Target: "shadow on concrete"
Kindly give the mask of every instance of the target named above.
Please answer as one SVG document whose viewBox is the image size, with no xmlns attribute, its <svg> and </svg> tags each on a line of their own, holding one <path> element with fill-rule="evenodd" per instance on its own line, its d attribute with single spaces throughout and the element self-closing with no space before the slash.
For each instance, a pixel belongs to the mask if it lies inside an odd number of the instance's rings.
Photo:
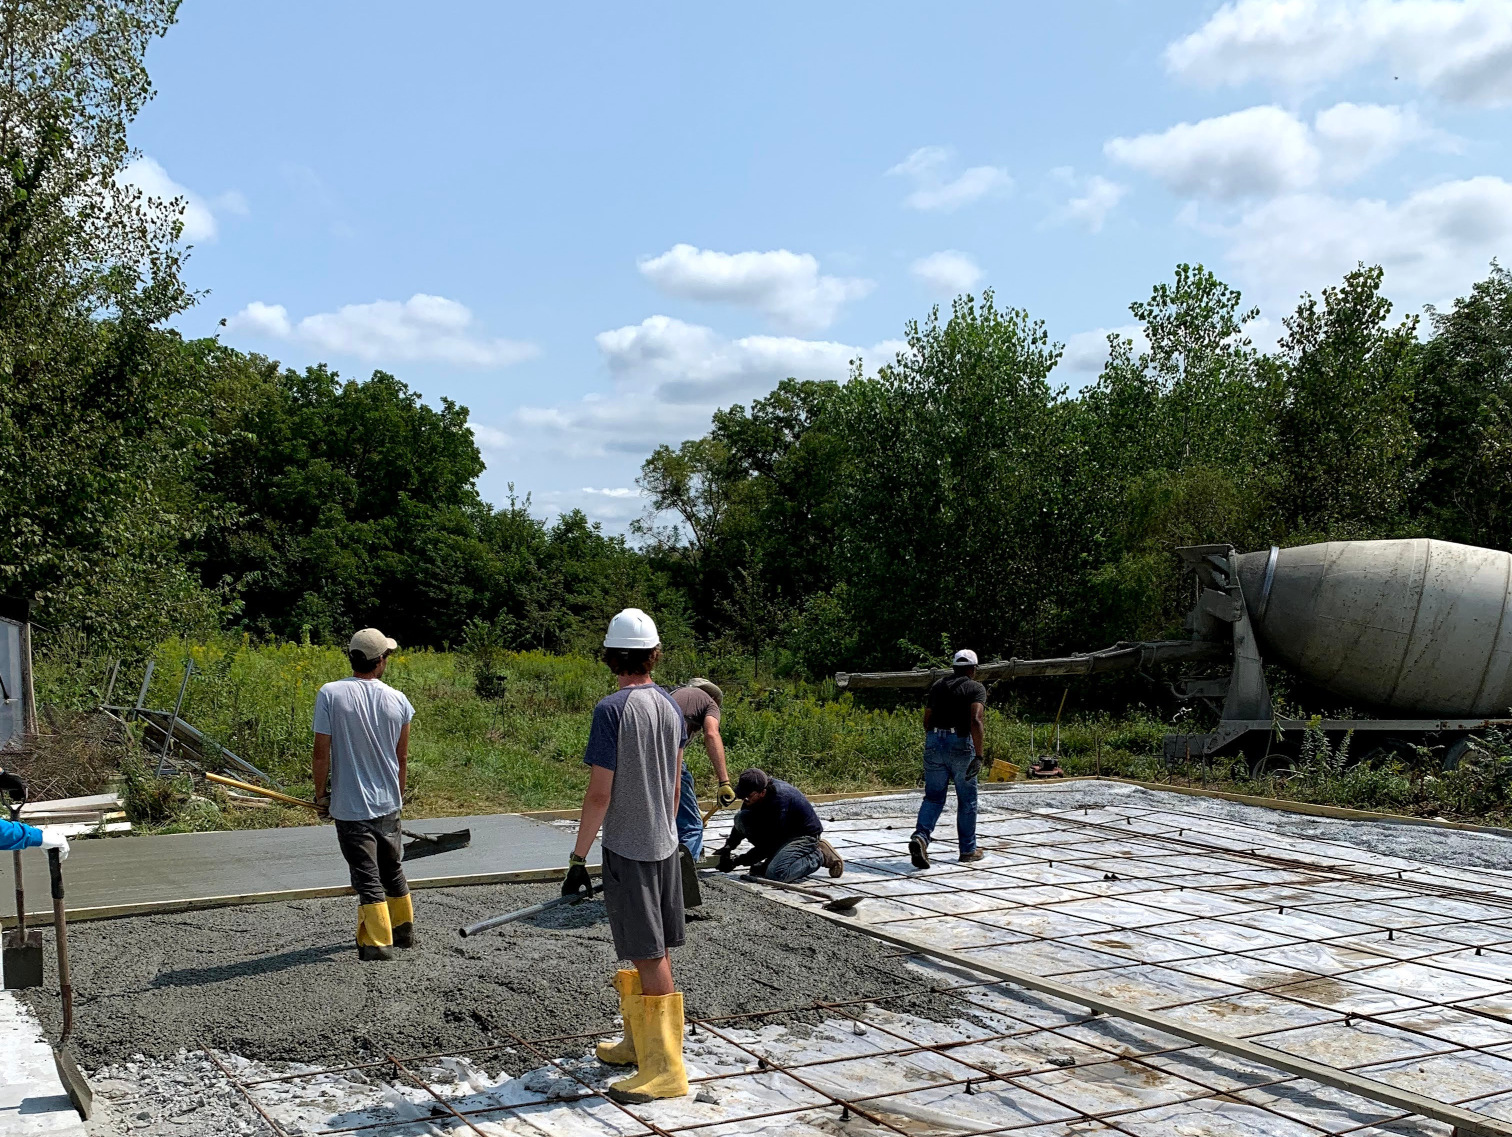
<svg viewBox="0 0 1512 1137">
<path fill-rule="evenodd" d="M 160 973 L 149 984 L 150 988 L 198 986 L 237 979 L 266 975 L 288 969 L 330 960 L 339 955 L 351 954 L 355 957 L 355 944 L 351 941 L 298 949 L 259 958 L 205 968 L 189 968 Z"/>
</svg>

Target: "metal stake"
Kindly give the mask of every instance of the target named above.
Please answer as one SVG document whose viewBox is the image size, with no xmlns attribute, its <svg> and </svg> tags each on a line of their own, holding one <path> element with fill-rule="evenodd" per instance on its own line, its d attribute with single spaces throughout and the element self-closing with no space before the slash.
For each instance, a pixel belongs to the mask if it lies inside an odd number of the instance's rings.
<svg viewBox="0 0 1512 1137">
<path fill-rule="evenodd" d="M 184 675 L 166 733 L 157 769 L 157 776 L 162 777 L 172 743 L 179 716 L 184 700 L 189 681 L 194 669 L 193 661 L 191 657 L 186 662 Z"/>
</svg>

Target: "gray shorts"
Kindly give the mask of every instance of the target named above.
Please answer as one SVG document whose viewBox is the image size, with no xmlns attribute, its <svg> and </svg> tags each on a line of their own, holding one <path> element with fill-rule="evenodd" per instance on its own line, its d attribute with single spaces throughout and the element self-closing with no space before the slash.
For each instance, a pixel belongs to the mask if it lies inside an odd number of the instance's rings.
<svg viewBox="0 0 1512 1137">
<path fill-rule="evenodd" d="M 659 861 L 649 862 L 622 857 L 605 848 L 602 852 L 604 900 L 616 953 L 622 960 L 646 960 L 660 958 L 671 948 L 683 946 L 685 940 L 685 930 L 681 871 L 678 853 Z"/>
</svg>

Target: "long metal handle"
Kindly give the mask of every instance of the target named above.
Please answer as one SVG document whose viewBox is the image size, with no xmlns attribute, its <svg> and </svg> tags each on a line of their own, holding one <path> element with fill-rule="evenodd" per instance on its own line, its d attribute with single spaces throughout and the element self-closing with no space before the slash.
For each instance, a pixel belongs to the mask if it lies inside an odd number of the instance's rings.
<svg viewBox="0 0 1512 1137">
<path fill-rule="evenodd" d="M 591 897 L 602 890 L 602 883 L 590 887 L 590 892 L 559 897 L 511 912 L 489 918 L 460 928 L 458 933 L 465 938 L 563 905 L 573 904 Z"/>
<path fill-rule="evenodd" d="M 24 888 L 21 852 L 18 848 L 13 853 L 13 864 L 17 917 L 17 944 L 24 944 L 26 934 Z M 10 801 L 10 821 L 19 824 L 21 803 Z"/>
<path fill-rule="evenodd" d="M 66 921 L 60 850 L 53 848 L 48 850 L 48 856 L 54 916 L 54 922 L 63 1022 L 60 1044 L 67 1041 L 71 1033 L 73 1022 L 73 997 L 68 956 Z"/>
</svg>

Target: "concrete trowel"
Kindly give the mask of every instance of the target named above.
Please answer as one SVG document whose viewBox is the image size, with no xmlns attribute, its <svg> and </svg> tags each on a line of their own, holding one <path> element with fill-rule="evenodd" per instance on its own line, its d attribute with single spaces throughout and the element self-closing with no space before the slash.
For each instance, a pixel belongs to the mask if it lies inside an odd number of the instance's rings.
<svg viewBox="0 0 1512 1137">
<path fill-rule="evenodd" d="M 43 982 L 43 948 L 40 932 L 26 929 L 24 889 L 21 853 L 19 849 L 13 853 L 17 920 L 17 927 L 5 935 L 3 950 L 4 988 L 9 989 L 22 989 L 40 986 Z M 10 802 L 10 821 L 19 823 L 21 802 Z"/>
</svg>

